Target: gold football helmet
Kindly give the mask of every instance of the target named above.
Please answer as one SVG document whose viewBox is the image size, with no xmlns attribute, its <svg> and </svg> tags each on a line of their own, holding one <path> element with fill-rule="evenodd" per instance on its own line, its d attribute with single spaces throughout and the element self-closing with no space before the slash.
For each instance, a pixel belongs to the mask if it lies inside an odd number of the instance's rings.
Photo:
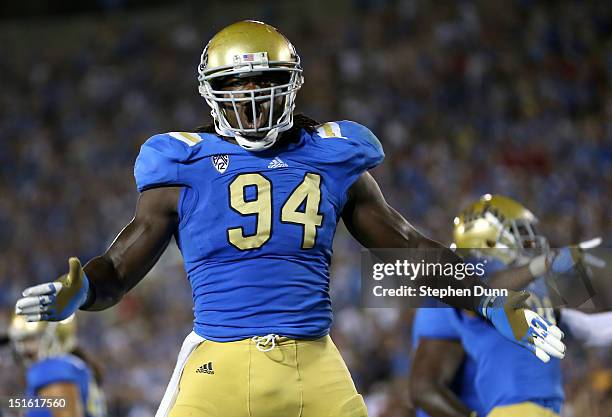
<svg viewBox="0 0 612 417">
<path fill-rule="evenodd" d="M 47 322 L 43 321 L 35 322 L 27 322 L 24 317 L 19 315 L 14 315 L 11 320 L 8 333 L 10 340 L 16 351 L 23 359 L 36 360 L 72 351 L 76 346 L 76 320 L 74 314 L 61 322 Z"/>
<path fill-rule="evenodd" d="M 494 255 L 503 261 L 509 263 L 533 256 L 529 251 L 538 250 L 546 250 L 548 246 L 547 240 L 536 232 L 538 220 L 531 211 L 513 199 L 500 195 L 494 195 L 486 194 L 462 211 L 454 220 L 454 243 L 458 249 L 468 249 L 478 252 L 483 249 L 490 249 L 482 254 Z"/>
<path fill-rule="evenodd" d="M 209 42 L 203 51 L 198 69 L 199 92 L 211 108 L 211 114 L 214 120 L 216 132 L 223 136 L 234 137 L 240 146 L 251 151 L 258 151 L 269 148 L 276 142 L 279 133 L 290 129 L 293 124 L 293 111 L 295 107 L 295 97 L 303 82 L 299 56 L 290 41 L 274 27 L 258 21 L 246 20 L 229 25 L 216 34 Z M 225 77 L 246 77 L 260 75 L 264 73 L 287 74 L 286 82 L 262 88 L 228 91 L 215 88 L 216 82 Z M 262 127 L 255 126 L 250 128 L 243 125 L 238 110 L 238 105 L 250 105 L 254 121 L 263 103 L 269 104 L 268 124 Z M 233 111 L 239 126 L 232 126 L 225 115 L 229 111 Z M 283 99 L 282 112 L 274 115 L 275 100 Z"/>
</svg>

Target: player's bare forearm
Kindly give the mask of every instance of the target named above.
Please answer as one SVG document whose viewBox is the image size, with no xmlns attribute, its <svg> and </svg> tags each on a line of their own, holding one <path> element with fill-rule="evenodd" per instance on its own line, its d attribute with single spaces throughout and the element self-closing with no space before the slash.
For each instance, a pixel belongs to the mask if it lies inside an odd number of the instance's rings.
<svg viewBox="0 0 612 417">
<path fill-rule="evenodd" d="M 413 360 L 413 366 L 409 380 L 411 397 L 414 404 L 425 411 L 432 417 L 470 417 L 471 411 L 449 388 L 464 358 L 464 352 L 460 343 L 453 340 L 422 339 L 419 344 Z"/>
<path fill-rule="evenodd" d="M 426 237 L 419 232 L 402 216 L 387 203 L 378 185 L 372 176 L 366 172 L 350 187 L 347 202 L 342 214 L 343 221 L 350 232 L 365 248 L 395 248 L 438 249 L 436 261 L 442 264 L 455 264 L 464 262 L 461 258 L 448 248 L 437 242 Z M 485 285 L 473 276 L 467 276 L 461 280 L 451 279 L 444 277 L 430 277 L 430 283 L 434 286 L 444 287 L 449 286 L 459 289 L 472 288 L 476 285 Z M 478 297 L 460 296 L 448 296 L 443 301 L 451 306 L 476 311 L 480 301 Z M 379 254 L 383 257 L 387 254 Z"/>
<path fill-rule="evenodd" d="M 350 232 L 364 247 L 371 248 L 430 248 L 443 249 L 443 245 L 426 237 L 416 230 L 409 222 L 387 203 L 378 185 L 372 176 L 366 172 L 351 186 L 346 204 L 342 216 L 344 222 Z"/>
<path fill-rule="evenodd" d="M 87 300 L 81 309 L 92 311 L 102 310 L 117 304 L 124 294 L 137 284 L 155 264 L 168 245 L 176 229 L 178 222 L 177 208 L 180 191 L 180 187 L 166 187 L 148 190 L 141 193 L 137 204 L 135 217 L 119 234 L 106 252 L 101 256 L 94 258 L 85 265 L 84 270 L 89 280 L 89 292 Z"/>
</svg>

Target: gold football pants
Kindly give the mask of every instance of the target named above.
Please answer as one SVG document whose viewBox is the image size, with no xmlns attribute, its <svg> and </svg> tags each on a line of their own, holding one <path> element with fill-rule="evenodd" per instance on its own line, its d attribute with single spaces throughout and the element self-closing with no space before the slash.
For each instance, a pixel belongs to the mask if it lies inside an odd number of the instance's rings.
<svg viewBox="0 0 612 417">
<path fill-rule="evenodd" d="M 285 338 L 278 338 L 273 348 L 266 352 L 260 351 L 251 339 L 222 343 L 205 340 L 192 352 L 185 365 L 179 384 L 179 391 L 168 417 L 367 417 L 367 411 L 362 397 L 357 393 L 348 370 L 330 336 L 314 340 L 296 340 Z"/>
<path fill-rule="evenodd" d="M 559 415 L 553 411 L 531 402 L 525 402 L 506 406 L 495 407 L 488 415 L 488 417 L 559 417 Z"/>
</svg>

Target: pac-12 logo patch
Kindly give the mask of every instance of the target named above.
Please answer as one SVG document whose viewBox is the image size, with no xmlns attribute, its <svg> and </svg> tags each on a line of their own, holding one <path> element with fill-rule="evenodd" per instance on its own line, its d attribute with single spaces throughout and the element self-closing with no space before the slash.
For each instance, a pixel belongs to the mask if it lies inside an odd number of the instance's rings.
<svg viewBox="0 0 612 417">
<path fill-rule="evenodd" d="M 229 163 L 229 155 L 213 155 L 211 158 L 212 163 L 216 170 L 221 173 L 224 173 L 228 167 Z"/>
</svg>

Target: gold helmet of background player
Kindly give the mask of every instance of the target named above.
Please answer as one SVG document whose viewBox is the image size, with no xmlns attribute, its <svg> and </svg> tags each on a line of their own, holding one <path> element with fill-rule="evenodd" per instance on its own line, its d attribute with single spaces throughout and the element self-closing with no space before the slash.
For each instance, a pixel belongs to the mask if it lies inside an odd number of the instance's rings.
<svg viewBox="0 0 612 417">
<path fill-rule="evenodd" d="M 508 263 L 534 255 L 528 254 L 529 250 L 544 250 L 548 246 L 545 238 L 537 233 L 536 227 L 538 220 L 531 211 L 515 200 L 501 195 L 494 195 L 486 194 L 463 210 L 454 220 L 454 242 L 458 249 L 468 249 L 485 254 L 493 255 Z M 480 251 L 485 248 L 489 251 Z"/>
<path fill-rule="evenodd" d="M 47 322 L 43 321 L 33 322 L 26 321 L 24 317 L 19 315 L 13 315 L 9 327 L 9 338 L 17 353 L 21 358 L 29 360 L 35 360 L 70 352 L 76 347 L 76 320 L 74 314 L 64 320 L 59 322 Z"/>
<path fill-rule="evenodd" d="M 295 107 L 295 97 L 303 82 L 300 59 L 294 47 L 288 39 L 274 27 L 258 21 L 246 20 L 229 25 L 214 35 L 203 51 L 198 69 L 199 91 L 211 108 L 211 114 L 214 120 L 216 132 L 223 136 L 234 137 L 240 146 L 251 151 L 258 151 L 269 148 L 276 142 L 279 133 L 290 129 L 293 124 L 293 111 Z M 286 81 L 269 87 L 246 90 L 226 91 L 214 88 L 222 77 L 246 77 L 260 75 L 264 73 L 286 74 Z M 237 104 L 250 104 L 254 120 L 258 106 L 265 102 L 271 103 L 267 126 L 248 128 L 244 126 L 238 113 Z M 234 111 L 239 126 L 232 126 L 226 116 L 226 111 Z M 280 98 L 284 100 L 281 114 L 274 114 L 274 102 Z M 231 107 L 221 105 L 231 103 Z"/>
</svg>

